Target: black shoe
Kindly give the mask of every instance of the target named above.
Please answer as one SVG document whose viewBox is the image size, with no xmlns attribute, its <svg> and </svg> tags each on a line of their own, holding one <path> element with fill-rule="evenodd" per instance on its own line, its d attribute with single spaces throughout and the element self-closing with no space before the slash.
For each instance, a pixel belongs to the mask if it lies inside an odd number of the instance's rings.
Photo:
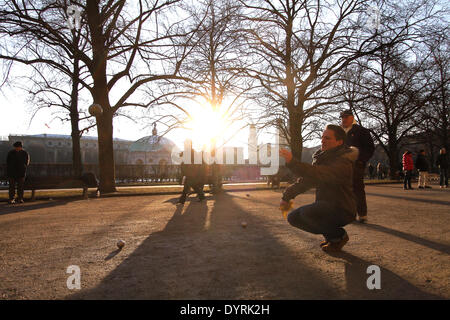
<svg viewBox="0 0 450 320">
<path fill-rule="evenodd" d="M 349 240 L 349 238 L 347 234 L 345 234 L 339 241 L 335 242 L 331 242 L 331 241 L 327 243 L 322 246 L 321 247 L 323 251 L 330 253 L 336 252 L 340 252 L 345 245 Z"/>
<path fill-rule="evenodd" d="M 363 216 L 358 216 L 358 218 L 357 218 L 360 223 L 367 223 L 368 221 L 367 215 Z"/>
<path fill-rule="evenodd" d="M 409 190 L 414 190 L 414 188 L 410 187 L 409 186 Z"/>
<path fill-rule="evenodd" d="M 417 187 L 420 189 L 424 189 L 425 188 L 421 186 Z"/>
<path fill-rule="evenodd" d="M 427 188 L 431 189 L 433 187 L 429 186 L 425 186 L 425 188 Z"/>
</svg>

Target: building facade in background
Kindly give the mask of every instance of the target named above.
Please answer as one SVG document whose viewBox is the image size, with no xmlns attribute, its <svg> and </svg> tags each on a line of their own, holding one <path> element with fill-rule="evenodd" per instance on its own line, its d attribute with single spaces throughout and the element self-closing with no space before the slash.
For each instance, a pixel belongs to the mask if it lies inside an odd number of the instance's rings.
<svg viewBox="0 0 450 320">
<path fill-rule="evenodd" d="M 30 155 L 31 163 L 36 164 L 68 164 L 72 163 L 72 140 L 70 135 L 48 134 L 38 134 L 36 135 L 11 135 L 6 139 L 0 141 L 0 163 L 6 163 L 6 158 L 8 151 L 12 149 L 13 142 L 22 141 L 24 148 Z M 164 137 L 158 136 L 155 128 L 152 136 L 144 137 L 136 141 L 132 141 L 115 138 L 113 142 L 115 163 L 118 165 L 135 164 L 153 164 L 151 165 L 171 164 L 171 151 L 175 144 L 170 140 Z M 80 141 L 81 155 L 83 164 L 98 164 L 98 144 L 97 137 L 83 136 Z"/>
</svg>

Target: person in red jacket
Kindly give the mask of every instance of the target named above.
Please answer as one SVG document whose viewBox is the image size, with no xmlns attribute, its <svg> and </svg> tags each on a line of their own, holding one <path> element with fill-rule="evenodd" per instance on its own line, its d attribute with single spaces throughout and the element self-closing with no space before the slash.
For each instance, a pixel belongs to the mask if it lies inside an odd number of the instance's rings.
<svg viewBox="0 0 450 320">
<path fill-rule="evenodd" d="M 404 190 L 413 189 L 411 186 L 411 179 L 414 166 L 412 155 L 411 151 L 406 150 L 403 155 L 402 159 L 404 174 L 405 172 L 404 179 Z"/>
</svg>

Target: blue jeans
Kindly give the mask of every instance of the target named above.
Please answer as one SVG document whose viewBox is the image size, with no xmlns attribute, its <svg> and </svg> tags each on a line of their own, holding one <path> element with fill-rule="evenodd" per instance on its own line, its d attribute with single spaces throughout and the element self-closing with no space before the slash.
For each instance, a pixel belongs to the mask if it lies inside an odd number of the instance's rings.
<svg viewBox="0 0 450 320">
<path fill-rule="evenodd" d="M 288 222 L 295 227 L 310 233 L 323 235 L 327 241 L 338 241 L 347 233 L 342 227 L 350 223 L 355 220 L 355 216 L 339 208 L 332 206 L 332 204 L 326 201 L 316 201 L 315 203 L 297 208 L 288 215 Z"/>
<path fill-rule="evenodd" d="M 440 171 L 440 186 L 444 186 L 444 185 L 448 186 L 448 169 L 446 168 L 441 168 Z"/>
</svg>

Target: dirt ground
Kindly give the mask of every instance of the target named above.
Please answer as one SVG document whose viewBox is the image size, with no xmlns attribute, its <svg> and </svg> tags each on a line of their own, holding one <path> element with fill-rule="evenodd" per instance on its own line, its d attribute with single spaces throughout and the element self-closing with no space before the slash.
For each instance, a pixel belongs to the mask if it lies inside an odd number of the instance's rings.
<svg viewBox="0 0 450 320">
<path fill-rule="evenodd" d="M 400 184 L 366 186 L 369 211 L 369 224 L 354 223 L 346 227 L 350 240 L 342 253 L 331 255 L 322 252 L 319 247 L 322 236 L 309 234 L 290 226 L 282 217 L 278 208 L 281 192 L 268 190 L 227 192 L 216 196 L 209 195 L 206 202 L 199 203 L 192 195 L 183 207 L 175 205 L 176 195 L 165 195 L 116 197 L 81 200 L 59 200 L 28 202 L 12 206 L 0 202 L 0 299 L 450 299 L 450 189 L 434 189 L 404 191 Z M 66 283 L 69 276 L 66 269 L 72 265 L 80 266 L 81 273 L 81 290 L 69 290 Z M 369 290 L 366 285 L 368 277 L 367 268 L 375 264 L 381 268 L 381 289 Z M 295 206 L 307 204 L 315 200 L 312 192 L 296 197 Z M 121 252 L 115 245 L 121 238 L 127 243 Z M 241 225 L 245 220 L 247 227 Z"/>
</svg>

